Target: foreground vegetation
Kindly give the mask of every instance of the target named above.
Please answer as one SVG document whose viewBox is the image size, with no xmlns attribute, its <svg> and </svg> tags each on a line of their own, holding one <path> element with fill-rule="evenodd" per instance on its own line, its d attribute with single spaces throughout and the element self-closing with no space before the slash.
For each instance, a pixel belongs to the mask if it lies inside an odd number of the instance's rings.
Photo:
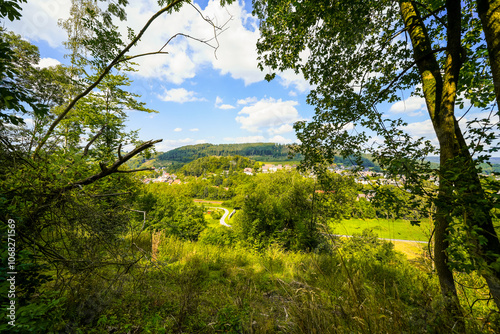
<svg viewBox="0 0 500 334">
<path fill-rule="evenodd" d="M 437 281 L 428 263 L 421 269 L 415 268 L 388 243 L 379 241 L 368 232 L 348 240 L 331 240 L 331 252 L 321 254 L 284 251 L 276 246 L 271 246 L 259 253 L 237 245 L 222 247 L 200 242 L 184 241 L 157 231 L 152 234 L 144 233 L 131 244 L 130 236 L 126 239 L 139 260 L 135 265 L 117 274 L 109 268 L 98 269 L 91 275 L 73 276 L 74 291 L 61 297 L 56 297 L 46 306 L 45 313 L 30 313 L 38 318 L 40 332 L 61 331 L 84 333 L 128 332 L 133 333 L 212 333 L 216 332 L 237 333 L 412 333 L 453 332 L 454 323 L 444 308 Z M 489 312 L 486 302 L 479 301 L 471 305 L 471 300 L 483 299 L 487 291 L 466 289 L 465 286 L 483 282 L 475 276 L 464 276 L 464 288 L 460 295 L 464 304 L 471 306 L 464 319 L 469 333 L 492 333 L 499 329 L 498 314 Z M 61 282 L 46 283 L 45 288 L 60 289 Z M 49 317 L 52 321 L 44 327 L 42 319 Z"/>
</svg>

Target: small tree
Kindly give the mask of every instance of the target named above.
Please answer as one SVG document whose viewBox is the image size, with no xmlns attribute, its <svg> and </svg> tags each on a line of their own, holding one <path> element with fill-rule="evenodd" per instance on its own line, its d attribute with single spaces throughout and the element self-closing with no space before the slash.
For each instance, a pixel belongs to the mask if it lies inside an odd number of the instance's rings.
<svg viewBox="0 0 500 334">
<path fill-rule="evenodd" d="M 234 228 L 241 234 L 243 239 L 260 249 L 276 242 L 287 249 L 298 250 L 313 250 L 321 240 L 313 212 L 313 205 L 314 181 L 303 177 L 297 172 L 278 172 L 270 174 L 260 174 L 254 178 L 251 184 L 246 190 L 246 196 L 242 209 L 235 216 Z"/>
</svg>

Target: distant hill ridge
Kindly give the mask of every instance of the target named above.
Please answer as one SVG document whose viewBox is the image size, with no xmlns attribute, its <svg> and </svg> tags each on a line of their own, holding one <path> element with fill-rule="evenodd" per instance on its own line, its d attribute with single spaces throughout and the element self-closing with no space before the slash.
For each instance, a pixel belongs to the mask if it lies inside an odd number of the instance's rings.
<svg viewBox="0 0 500 334">
<path fill-rule="evenodd" d="M 157 163 L 167 162 L 172 163 L 178 168 L 182 165 L 201 158 L 211 156 L 240 156 L 249 158 L 253 160 L 267 162 L 279 162 L 290 161 L 289 157 L 292 150 L 292 145 L 287 145 L 271 143 L 256 143 L 234 144 L 210 144 L 206 144 L 188 145 L 171 150 L 160 154 L 156 157 Z M 377 166 L 371 160 L 369 156 L 362 156 L 363 167 L 373 167 Z M 343 164 L 349 167 L 353 162 L 349 159 L 344 159 L 340 157 L 335 157 L 334 162 L 339 164 Z M 293 157 L 292 161 L 299 161 L 303 159 L 302 155 L 298 154 Z"/>
<path fill-rule="evenodd" d="M 177 148 L 161 154 L 155 158 L 159 161 L 165 161 L 187 163 L 203 157 L 212 156 L 235 156 L 237 155 L 250 158 L 261 161 L 287 161 L 291 150 L 291 145 L 286 145 L 271 143 L 256 143 L 234 144 L 208 144 L 189 145 Z M 295 155 L 294 160 L 301 160 L 303 156 L 299 155 Z"/>
</svg>

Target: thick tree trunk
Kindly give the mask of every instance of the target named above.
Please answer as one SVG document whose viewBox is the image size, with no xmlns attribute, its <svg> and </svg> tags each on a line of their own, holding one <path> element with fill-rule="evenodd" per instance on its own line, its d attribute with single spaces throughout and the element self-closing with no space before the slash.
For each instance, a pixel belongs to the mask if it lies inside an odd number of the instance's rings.
<svg viewBox="0 0 500 334">
<path fill-rule="evenodd" d="M 451 219 L 449 205 L 452 189 L 451 185 L 442 178 L 440 180 L 438 198 L 436 205 L 434 239 L 434 262 L 440 285 L 442 295 L 444 296 L 446 303 L 450 312 L 458 322 L 460 329 L 464 327 L 462 320 L 463 313 L 459 302 L 453 274 L 448 263 L 448 255 L 447 251 L 449 244 L 448 239 L 449 233 L 448 228 Z M 446 172 L 446 165 L 441 165 L 441 173 Z M 441 154 L 441 160 L 443 160 L 443 155 Z"/>
<path fill-rule="evenodd" d="M 449 300 L 451 310 L 460 318 L 460 311 L 452 272 L 449 268 L 447 251 L 448 245 L 446 238 L 449 234 L 448 228 L 452 218 L 451 212 L 457 209 L 457 199 L 463 213 L 465 226 L 469 232 L 477 233 L 486 243 L 480 243 L 479 238 L 471 233 L 470 242 L 467 246 L 472 258 L 479 264 L 478 268 L 487 282 L 496 304 L 500 309 L 500 274 L 491 267 L 500 253 L 500 243 L 493 226 L 488 204 L 473 161 L 454 115 L 454 107 L 461 64 L 461 6 L 459 0 L 447 0 L 446 5 L 448 18 L 447 35 L 447 52 L 444 67 L 442 71 L 436 60 L 426 30 L 415 5 L 409 1 L 400 1 L 402 15 L 413 45 L 414 55 L 422 80 L 424 94 L 429 114 L 440 144 L 440 186 L 436 205 L 435 248 L 435 263 L 443 295 Z M 490 40 L 488 44 L 493 75 L 496 83 L 495 90 L 497 101 L 500 101 L 500 0 L 492 1 L 478 0 L 479 14 L 483 23 L 486 38 Z"/>
<path fill-rule="evenodd" d="M 494 82 L 494 89 L 498 106 L 500 106 L 500 0 L 477 0 L 478 14 L 480 18 L 487 44 L 491 70 Z"/>
<path fill-rule="evenodd" d="M 491 265 L 496 262 L 500 255 L 500 241 L 494 227 L 491 214 L 491 204 L 487 201 L 474 163 L 467 148 L 466 142 L 462 134 L 457 121 L 455 121 L 456 132 L 459 144 L 461 148 L 461 155 L 464 162 L 460 163 L 460 167 L 463 172 L 463 176 L 457 181 L 457 188 L 462 189 L 467 189 L 466 193 L 460 194 L 466 213 L 466 225 L 468 230 L 471 231 L 479 227 L 478 234 L 486 240 L 486 244 L 480 244 L 477 240 L 472 242 L 472 248 L 471 253 L 476 257 L 485 261 L 486 268 L 479 268 L 480 272 L 487 282 L 491 294 L 498 309 L 500 310 L 500 271 L 494 269 Z"/>
<path fill-rule="evenodd" d="M 454 118 L 453 111 L 456 92 L 456 85 L 460 63 L 456 64 L 454 52 L 449 52 L 445 72 L 446 80 L 444 84 L 440 66 L 435 57 L 427 31 L 414 2 L 408 1 L 400 1 L 401 13 L 413 46 L 415 60 L 421 77 L 423 90 L 429 115 L 440 143 L 441 176 L 445 174 L 448 165 L 447 162 L 455 156 L 457 151 L 456 140 L 454 132 Z M 451 217 L 448 203 L 452 196 L 453 188 L 451 184 L 441 177 L 439 189 L 438 200 L 436 204 L 435 229 L 435 241 L 434 260 L 441 288 L 442 293 L 446 300 L 448 309 L 456 319 L 459 331 L 464 328 L 462 313 L 456 290 L 453 274 L 448 265 L 448 256 L 446 251 L 448 247 L 448 228 Z M 458 2 L 458 24 L 460 24 L 460 2 Z"/>
</svg>

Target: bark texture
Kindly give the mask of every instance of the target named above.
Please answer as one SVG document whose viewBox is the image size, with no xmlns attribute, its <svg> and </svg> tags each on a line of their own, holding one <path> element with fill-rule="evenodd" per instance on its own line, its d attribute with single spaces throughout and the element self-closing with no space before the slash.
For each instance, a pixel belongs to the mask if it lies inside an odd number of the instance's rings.
<svg viewBox="0 0 500 334">
<path fill-rule="evenodd" d="M 461 312 L 452 271 L 448 267 L 449 258 L 447 253 L 450 222 L 454 218 L 452 211 L 456 210 L 457 195 L 465 226 L 470 235 L 468 247 L 471 257 L 478 263 L 477 268 L 486 280 L 497 307 L 500 309 L 500 273 L 491 266 L 497 260 L 500 253 L 500 243 L 494 228 L 489 206 L 480 181 L 475 164 L 470 154 L 465 140 L 454 114 L 460 70 L 462 66 L 461 25 L 461 2 L 457 0 L 446 0 L 447 17 L 447 45 L 444 65 L 441 69 L 432 48 L 431 42 L 416 4 L 410 1 L 400 1 L 402 16 L 413 46 L 414 56 L 421 78 L 428 112 L 440 145 L 440 181 L 435 220 L 435 263 L 442 291 L 449 300 L 449 307 L 459 317 Z M 496 1 L 478 1 L 479 13 L 488 43 L 488 49 L 495 85 L 496 100 L 500 102 L 500 0 Z M 485 241 L 481 243 L 477 235 Z"/>
<path fill-rule="evenodd" d="M 485 37 L 487 43 L 489 59 L 494 82 L 494 87 L 497 103 L 497 107 L 500 106 L 500 0 L 477 0 L 478 15 L 481 21 Z"/>
<path fill-rule="evenodd" d="M 448 54 L 446 70 L 450 73 L 445 73 L 446 78 L 453 81 L 444 85 L 439 65 L 433 53 L 431 42 L 425 26 L 414 2 L 408 1 L 400 1 L 402 16 L 413 46 L 415 60 L 421 77 L 423 90 L 429 115 L 441 147 L 440 155 L 441 169 L 447 168 L 446 161 L 452 159 L 455 154 L 456 149 L 454 137 L 454 126 L 453 109 L 454 101 L 453 90 L 456 86 L 456 80 L 454 76 L 457 70 L 453 63 L 454 59 L 453 55 Z M 442 293 L 447 300 L 450 311 L 460 320 L 462 313 L 457 294 L 453 274 L 448 265 L 448 256 L 446 251 L 448 247 L 448 231 L 450 216 L 446 204 L 452 197 L 453 186 L 440 177 L 440 182 L 436 215 L 435 217 L 434 260 L 440 283 Z"/>
</svg>

